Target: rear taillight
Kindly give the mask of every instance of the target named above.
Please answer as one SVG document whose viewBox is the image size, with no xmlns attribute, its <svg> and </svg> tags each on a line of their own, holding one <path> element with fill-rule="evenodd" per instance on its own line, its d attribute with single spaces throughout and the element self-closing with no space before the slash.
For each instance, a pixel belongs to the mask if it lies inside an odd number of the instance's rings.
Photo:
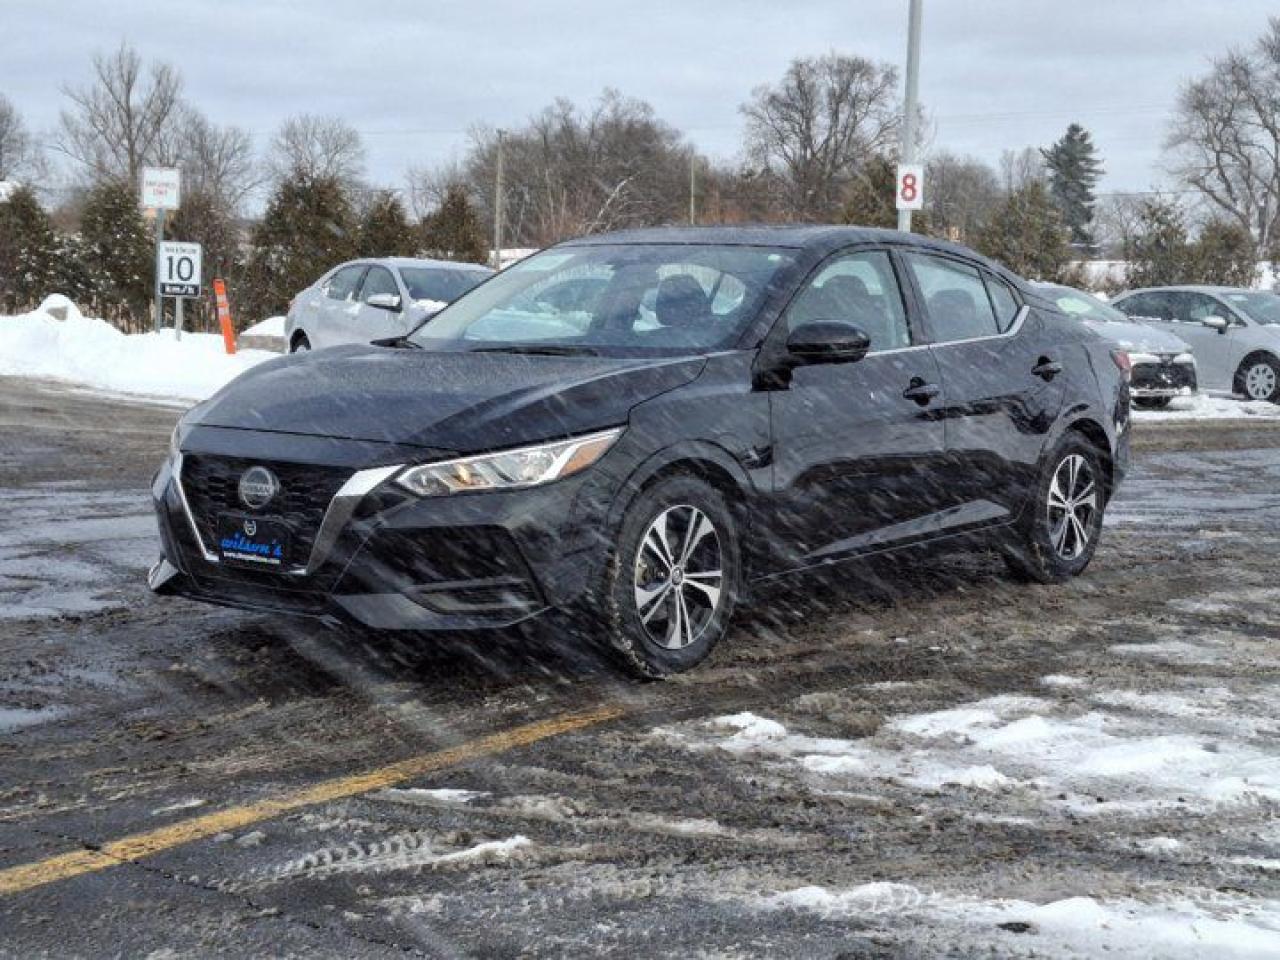
<svg viewBox="0 0 1280 960">
<path fill-rule="evenodd" d="M 1115 349 L 1110 352 L 1113 361 L 1121 373 L 1126 382 L 1130 381 L 1132 376 L 1132 363 L 1128 352 L 1121 349 Z"/>
</svg>

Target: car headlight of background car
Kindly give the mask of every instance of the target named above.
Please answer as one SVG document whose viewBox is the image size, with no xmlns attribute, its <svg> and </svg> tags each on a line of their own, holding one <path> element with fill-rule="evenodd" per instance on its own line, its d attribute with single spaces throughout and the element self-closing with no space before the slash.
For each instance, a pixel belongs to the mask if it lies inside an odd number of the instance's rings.
<svg viewBox="0 0 1280 960">
<path fill-rule="evenodd" d="M 572 475 L 592 465 L 614 444 L 624 430 L 620 427 L 567 440 L 550 442 L 497 453 L 468 457 L 411 467 L 395 478 L 398 485 L 420 496 L 440 496 L 463 492 L 521 488 L 535 486 Z"/>
<path fill-rule="evenodd" d="M 1185 364 L 1188 363 L 1195 365 L 1195 359 L 1192 353 L 1188 352 L 1183 352 L 1173 357 L 1173 363 Z"/>
</svg>

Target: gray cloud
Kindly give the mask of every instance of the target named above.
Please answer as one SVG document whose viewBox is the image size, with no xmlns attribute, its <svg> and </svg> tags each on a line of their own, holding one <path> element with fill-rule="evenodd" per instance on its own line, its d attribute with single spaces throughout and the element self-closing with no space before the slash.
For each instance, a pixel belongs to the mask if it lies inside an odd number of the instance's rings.
<svg viewBox="0 0 1280 960">
<path fill-rule="evenodd" d="M 190 98 L 215 120 L 251 129 L 262 146 L 283 117 L 300 111 L 341 114 L 366 134 L 372 180 L 398 186 L 408 165 L 438 163 L 463 154 L 472 125 L 515 125 L 559 95 L 587 101 L 608 85 L 649 102 L 713 157 L 733 157 L 742 134 L 738 106 L 756 85 L 777 79 L 793 56 L 839 50 L 900 64 L 905 49 L 905 0 L 717 0 L 612 4 L 574 0 L 454 2 L 289 2 L 285 0 L 188 0 L 181 4 L 136 0 L 4 0 L 0 85 L 38 131 L 52 129 L 62 104 L 61 87 L 86 81 L 91 54 L 127 39 L 146 56 L 179 65 Z M 1160 146 L 1178 84 L 1205 68 L 1211 57 L 1258 36 L 1275 6 L 1262 0 L 1075 0 L 925 1 L 921 96 L 936 125 L 933 146 L 996 161 L 1002 149 L 1049 143 L 1073 120 L 1092 129 L 1109 169 L 1104 190 L 1142 190 L 1159 181 Z"/>
</svg>

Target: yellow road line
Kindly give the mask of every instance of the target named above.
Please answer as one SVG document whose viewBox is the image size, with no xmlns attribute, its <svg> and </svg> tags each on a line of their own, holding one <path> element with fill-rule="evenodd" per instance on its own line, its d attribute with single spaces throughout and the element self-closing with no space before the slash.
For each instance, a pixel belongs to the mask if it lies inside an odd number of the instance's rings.
<svg viewBox="0 0 1280 960">
<path fill-rule="evenodd" d="M 0 895 L 15 893 L 87 873 L 103 870 L 184 844 L 234 830 L 301 808 L 386 788 L 424 774 L 615 719 L 623 713 L 620 707 L 606 705 L 585 711 L 564 714 L 497 733 L 453 747 L 415 757 L 366 772 L 329 780 L 271 799 L 221 810 L 107 843 L 98 850 L 78 850 L 0 871 Z"/>
</svg>

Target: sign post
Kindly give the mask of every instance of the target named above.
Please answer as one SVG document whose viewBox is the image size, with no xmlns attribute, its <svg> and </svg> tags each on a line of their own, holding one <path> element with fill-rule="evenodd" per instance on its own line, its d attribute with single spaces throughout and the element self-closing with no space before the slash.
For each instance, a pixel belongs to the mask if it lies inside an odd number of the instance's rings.
<svg viewBox="0 0 1280 960">
<path fill-rule="evenodd" d="M 182 242 L 162 241 L 158 246 L 156 274 L 160 295 L 176 298 L 175 311 L 175 333 L 180 338 L 182 334 L 184 298 L 198 298 L 201 294 L 202 249 L 199 244 Z"/>
<path fill-rule="evenodd" d="M 178 210 L 180 201 L 180 171 L 172 168 L 145 167 L 141 176 L 141 206 L 155 211 L 155 240 L 157 252 L 157 266 L 159 265 L 160 249 L 163 242 L 165 217 L 167 210 Z M 162 293 L 160 275 L 157 269 L 154 293 L 154 328 L 157 333 L 161 329 L 163 320 Z"/>
</svg>

